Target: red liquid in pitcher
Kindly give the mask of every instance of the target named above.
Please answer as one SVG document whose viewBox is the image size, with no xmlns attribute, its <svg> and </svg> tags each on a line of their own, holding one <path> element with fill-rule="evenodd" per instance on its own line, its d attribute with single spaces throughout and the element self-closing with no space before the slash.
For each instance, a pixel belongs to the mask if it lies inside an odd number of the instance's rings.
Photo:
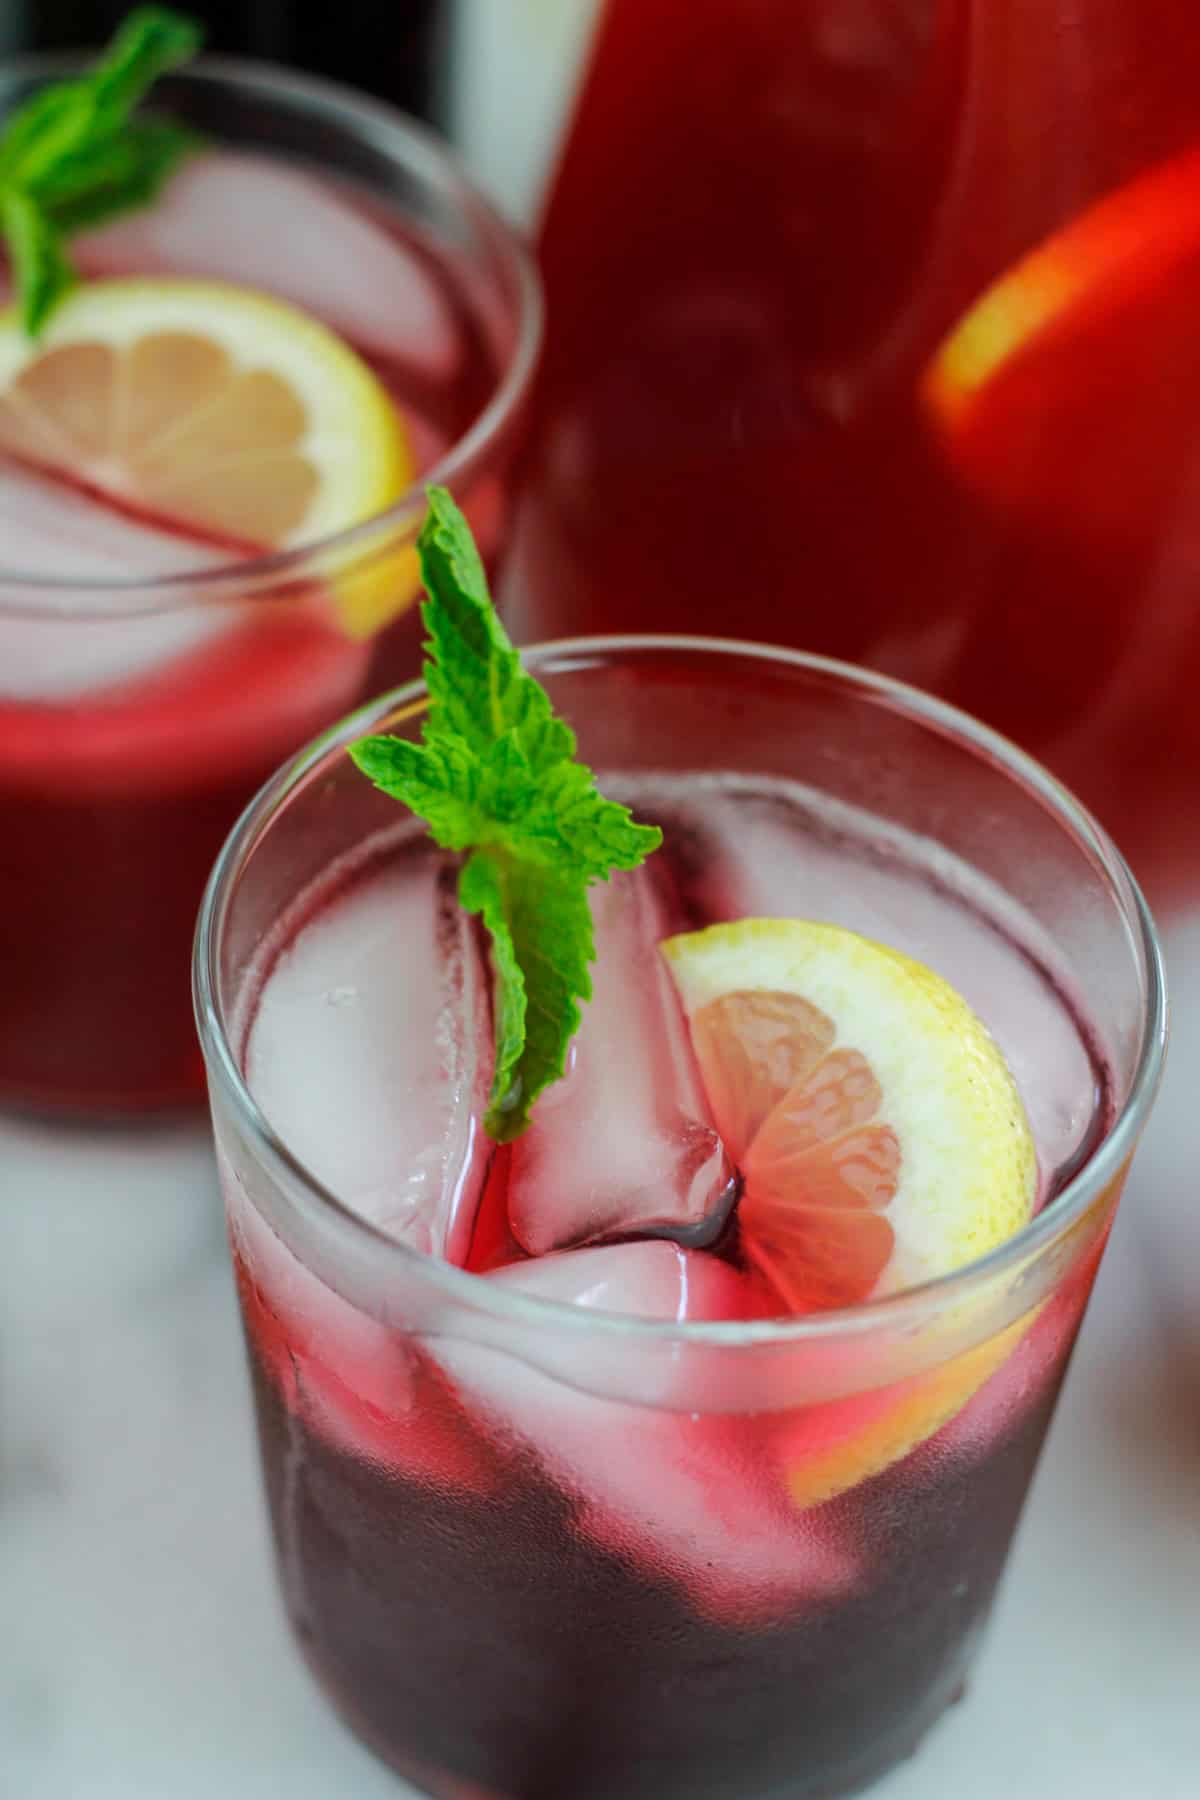
<svg viewBox="0 0 1200 1800">
<path fill-rule="evenodd" d="M 550 326 L 510 618 L 525 637 L 663 628 L 777 641 L 866 663 L 944 694 L 1043 756 L 1101 814 L 1157 897 L 1175 901 L 1200 887 L 1200 851 L 1187 819 L 1200 764 L 1194 562 L 1200 517 L 1200 38 L 1186 0 L 607 0 L 540 236 Z"/>
</svg>

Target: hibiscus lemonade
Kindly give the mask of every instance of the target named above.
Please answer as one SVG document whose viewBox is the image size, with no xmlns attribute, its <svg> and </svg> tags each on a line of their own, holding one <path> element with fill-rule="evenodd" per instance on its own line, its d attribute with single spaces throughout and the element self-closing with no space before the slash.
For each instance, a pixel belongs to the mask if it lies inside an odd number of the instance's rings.
<svg viewBox="0 0 1200 1800">
<path fill-rule="evenodd" d="M 1152 929 L 1110 845 L 1032 763 L 916 693 L 797 655 L 648 639 L 534 651 L 529 660 L 609 796 L 662 832 L 661 848 L 589 889 L 596 956 L 579 1032 L 519 1133 L 494 1106 L 511 996 L 500 946 L 464 908 L 463 860 L 361 779 L 345 752 L 371 731 L 410 740 L 429 714 L 416 687 L 358 716 L 275 779 L 241 823 L 211 882 L 197 941 L 197 998 L 283 1594 L 314 1674 L 350 1725 L 423 1792 L 455 1800 L 749 1800 L 851 1793 L 906 1755 L 964 1686 L 1048 1423 L 1162 1053 L 1162 996 Z M 532 928 L 508 908 L 518 953 Z"/>
<path fill-rule="evenodd" d="M 1193 601 L 1200 461 L 1200 372 L 1193 343 L 1200 284 L 1200 41 L 1192 0 L 603 0 L 539 233 L 549 324 L 514 619 L 529 638 L 599 630 L 728 630 L 863 662 L 944 694 L 1042 756 L 1103 818 L 1154 893 L 1177 899 L 1200 891 L 1200 841 L 1189 819 L 1200 762 L 1200 642 Z"/>
<path fill-rule="evenodd" d="M 75 230 L 76 214 L 45 204 L 77 279 L 32 332 L 22 265 L 14 253 L 9 311 L 0 318 L 0 1002 L 0 1100 L 93 1109 L 135 1109 L 197 1097 L 203 1077 L 187 1001 L 188 946 L 204 877 L 233 818 L 277 762 L 363 697 L 416 670 L 413 536 L 420 511 L 418 477 L 436 466 L 454 483 L 491 559 L 505 534 L 509 462 L 537 332 L 537 288 L 519 246 L 426 135 L 373 102 L 258 66 L 200 63 L 165 78 L 127 131 L 186 133 L 186 150 L 151 200 Z M 0 68 L 0 152 L 64 76 L 93 82 L 92 67 L 30 61 Z M 159 140 L 126 136 L 122 154 Z"/>
</svg>

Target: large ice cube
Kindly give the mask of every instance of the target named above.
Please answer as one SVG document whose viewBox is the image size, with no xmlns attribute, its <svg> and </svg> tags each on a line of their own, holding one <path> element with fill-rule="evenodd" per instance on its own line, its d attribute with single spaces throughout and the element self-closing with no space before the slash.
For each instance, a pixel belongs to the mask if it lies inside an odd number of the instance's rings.
<svg viewBox="0 0 1200 1800">
<path fill-rule="evenodd" d="M 672 1383 L 687 1388 L 692 1347 L 678 1345 L 668 1358 L 647 1357 L 647 1392 L 634 1404 L 586 1391 L 610 1347 L 582 1322 L 578 1333 L 546 1328 L 506 1334 L 516 1354 L 488 1344 L 432 1339 L 429 1352 L 452 1379 L 467 1412 L 482 1420 L 503 1446 L 524 1446 L 577 1502 L 579 1525 L 609 1550 L 646 1564 L 653 1575 L 679 1583 L 698 1607 L 734 1620 L 761 1621 L 802 1600 L 823 1600 L 844 1591 L 855 1578 L 856 1564 L 848 1546 L 790 1505 L 759 1417 L 672 1411 Z M 756 1305 L 738 1272 L 707 1253 L 644 1241 L 575 1251 L 508 1267 L 485 1279 L 535 1295 L 591 1308 L 688 1321 L 736 1316 Z"/>
<path fill-rule="evenodd" d="M 414 849 L 321 910 L 298 934 L 269 974 L 249 1037 L 245 1064 L 251 1089 L 267 1117 L 294 1152 L 344 1203 L 386 1232 L 425 1253 L 465 1263 L 489 1150 L 479 1123 L 490 1074 L 490 1029 L 486 983 L 471 923 L 458 907 L 449 869 Z"/>
<path fill-rule="evenodd" d="M 175 175 L 153 208 L 132 212 L 76 240 L 71 249 L 81 269 L 90 276 L 139 274 L 221 279 L 273 293 L 325 321 L 360 349 L 391 358 L 402 358 L 443 381 L 452 374 L 458 358 L 458 341 L 450 308 L 424 263 L 331 186 L 302 171 L 262 157 L 217 150 L 191 160 Z"/>
<path fill-rule="evenodd" d="M 592 890 L 597 955 L 593 971 L 594 996 L 585 1009 L 565 1079 L 548 1089 L 537 1104 L 529 1130 L 514 1144 L 509 1206 L 512 1234 L 532 1254 L 617 1236 L 656 1233 L 695 1243 L 716 1235 L 732 1200 L 731 1170 L 708 1114 L 684 1019 L 656 947 L 672 925 L 652 868 L 619 874 Z"/>
<path fill-rule="evenodd" d="M 31 587 L 24 591 L 33 617 L 0 609 L 0 699 L 63 700 L 123 683 L 170 662 L 237 625 L 243 616 L 239 608 L 176 605 L 153 614 L 119 619 L 55 616 L 52 596 Z M 223 559 L 208 545 L 155 529 L 93 500 L 80 491 L 0 461 L 0 569 L 68 582 L 154 581 L 186 571 L 210 569 Z"/>
</svg>

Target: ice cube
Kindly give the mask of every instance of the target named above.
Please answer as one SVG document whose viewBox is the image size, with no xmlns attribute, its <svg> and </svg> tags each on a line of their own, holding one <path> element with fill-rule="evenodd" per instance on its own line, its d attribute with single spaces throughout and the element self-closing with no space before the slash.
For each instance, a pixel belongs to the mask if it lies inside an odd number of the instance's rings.
<svg viewBox="0 0 1200 1800">
<path fill-rule="evenodd" d="M 218 279 L 268 291 L 320 318 L 362 350 L 408 361 L 442 381 L 452 376 L 460 351 L 450 308 L 424 263 L 332 186 L 300 170 L 265 157 L 216 150 L 186 162 L 151 209 L 132 212 L 74 241 L 71 252 L 88 276 L 139 274 Z"/>
<path fill-rule="evenodd" d="M 308 1268 L 272 1229 L 257 1208 L 234 1161 L 218 1147 L 218 1169 L 226 1201 L 243 1315 L 253 1352 L 291 1412 L 307 1426 L 362 1459 L 450 1488 L 486 1491 L 496 1480 L 496 1469 L 480 1433 L 471 1426 L 445 1379 L 411 1335 L 392 1329 Z"/>
<path fill-rule="evenodd" d="M 318 909 L 270 969 L 252 1022 L 245 1053 L 246 1076 L 260 1108 L 302 1162 L 352 1210 L 390 1235 L 430 1255 L 465 1261 L 489 1150 L 477 1127 L 490 1074 L 490 1023 L 481 960 L 470 924 L 456 904 L 449 868 L 415 846 Z M 255 1177 L 222 1153 L 219 1158 L 247 1323 L 255 1346 L 290 1407 L 316 1429 L 363 1457 L 452 1486 L 487 1486 L 491 1464 L 442 1377 L 411 1335 L 384 1322 L 371 1307 L 389 1288 L 375 1276 L 356 1288 L 349 1258 L 311 1269 L 275 1234 L 253 1190 Z"/>
<path fill-rule="evenodd" d="M 0 608 L 0 699 L 63 700 L 123 683 L 173 661 L 241 623 L 241 608 L 176 604 L 155 613 L 121 618 L 55 616 L 51 595 L 32 586 L 23 591 L 30 616 Z M 215 567 L 222 558 L 208 546 L 142 524 L 68 486 L 0 462 L 0 567 L 5 571 L 64 581 L 153 581 L 187 571 Z"/>
<path fill-rule="evenodd" d="M 265 1114 L 296 1155 L 349 1207 L 392 1236 L 428 1254 L 464 1264 L 490 1149 L 479 1124 L 490 1075 L 490 1031 L 487 990 L 472 926 L 457 904 L 448 867 L 414 849 L 318 912 L 281 955 L 265 984 L 246 1050 L 248 1083 Z"/>
<path fill-rule="evenodd" d="M 760 1622 L 800 1600 L 822 1600 L 843 1592 L 855 1579 L 857 1565 L 847 1545 L 790 1505 L 772 1458 L 763 1423 L 758 1416 L 669 1410 L 691 1388 L 689 1358 L 703 1348 L 662 1344 L 660 1357 L 638 1342 L 629 1374 L 639 1391 L 635 1403 L 587 1391 L 604 1377 L 610 1346 L 590 1330 L 518 1329 L 487 1345 L 440 1337 L 429 1341 L 430 1354 L 454 1383 L 466 1412 L 484 1422 L 502 1447 L 531 1450 L 548 1474 L 575 1498 L 580 1526 L 610 1551 L 642 1562 L 653 1576 L 680 1584 L 698 1607 L 727 1619 Z M 484 1279 L 537 1296 L 591 1308 L 685 1320 L 737 1317 L 748 1301 L 738 1271 L 702 1251 L 685 1251 L 666 1243 L 639 1242 L 569 1252 L 509 1267 Z"/>
<path fill-rule="evenodd" d="M 750 1283 L 733 1266 L 714 1256 L 671 1243 L 653 1240 L 556 1252 L 494 1271 L 490 1279 L 532 1295 L 595 1311 L 643 1317 L 679 1323 L 694 1319 L 739 1319 L 757 1313 L 757 1301 Z M 579 1372 L 586 1386 L 586 1364 Z"/>
<path fill-rule="evenodd" d="M 519 1243 L 532 1254 L 630 1234 L 659 1234 L 698 1244 L 718 1234 L 732 1200 L 732 1171 L 708 1114 L 683 1015 L 656 946 L 671 930 L 669 912 L 651 868 L 618 874 L 592 891 L 597 957 L 592 971 L 594 992 L 573 1045 L 568 1074 L 540 1097 L 529 1130 L 514 1144 L 509 1206 L 511 1230 Z"/>
</svg>

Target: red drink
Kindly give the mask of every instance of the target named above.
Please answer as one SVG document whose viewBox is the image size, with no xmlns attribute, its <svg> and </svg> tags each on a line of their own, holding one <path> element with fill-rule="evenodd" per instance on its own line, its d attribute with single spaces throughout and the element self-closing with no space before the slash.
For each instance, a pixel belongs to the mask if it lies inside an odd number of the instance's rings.
<svg viewBox="0 0 1200 1800">
<path fill-rule="evenodd" d="M 266 557 L 254 552 L 258 522 L 251 507 L 244 533 L 206 535 L 173 524 L 168 510 L 112 499 L 25 455 L 21 404 L 0 401 L 0 515 L 5 527 L 0 607 L 0 1100 L 111 1111 L 195 1100 L 203 1083 L 186 990 L 189 947 L 203 879 L 233 818 L 280 759 L 364 697 L 414 670 L 419 639 L 412 545 L 425 475 L 444 467 L 493 560 L 504 538 L 510 463 L 537 326 L 537 297 L 519 246 L 427 140 L 395 116 L 316 85 L 203 67 L 162 84 L 161 107 L 200 129 L 213 146 L 183 166 L 155 205 L 79 239 L 72 249 L 88 283 L 132 277 L 219 280 L 277 296 L 325 323 L 375 371 L 400 417 L 412 479 L 387 513 Z M 0 79 L 0 111 L 38 83 L 26 67 Z M 64 377 L 66 407 L 79 398 L 74 369 Z M 265 405 L 247 392 L 243 416 Z M 365 592 L 367 614 L 347 624 Z"/>
<path fill-rule="evenodd" d="M 673 629 L 753 637 L 854 659 L 942 693 L 1039 753 L 1096 808 L 1159 893 L 1195 890 L 1200 864 L 1184 820 L 1200 768 L 1200 732 L 1192 699 L 1200 672 L 1191 601 L 1200 388 L 1192 346 L 1200 276 L 1200 84 L 1200 40 L 1185 0 L 607 0 L 540 236 L 550 331 L 537 405 L 537 445 L 510 618 L 530 638 L 581 630 Z M 1015 270 L 987 318 L 975 303 Z"/>
<path fill-rule="evenodd" d="M 1037 1391 L 982 1451 L 951 1434 L 824 1510 L 824 1526 L 848 1559 L 813 1574 L 811 1591 L 762 1616 L 750 1594 L 719 1609 L 682 1582 L 670 1542 L 636 1561 L 621 1519 L 602 1529 L 580 1518 L 574 1482 L 548 1472 L 538 1453 L 483 1417 L 470 1391 L 443 1385 L 435 1363 L 405 1358 L 406 1405 L 369 1412 L 371 1432 L 349 1443 L 320 1423 L 320 1380 L 337 1383 L 345 1363 L 299 1345 L 269 1291 L 238 1265 L 270 1511 L 290 1619 L 313 1670 L 350 1726 L 423 1792 L 450 1800 L 561 1800 L 811 1800 L 855 1792 L 914 1751 L 939 1714 L 961 1697 L 1066 1368 L 1062 1350 L 1083 1308 L 1090 1276 L 1062 1298 L 1057 1345 L 1030 1346 L 1028 1366 L 1008 1371 L 1013 1382 L 1036 1370 Z M 712 1418 L 661 1428 L 658 1450 L 704 1470 L 741 1472 L 740 1517 L 760 1499 L 747 1472 L 770 1453 L 770 1429 Z M 635 1408 L 581 1400 L 579 1430 L 608 1424 L 612 1455 L 647 1455 Z M 868 1546 L 889 1544 L 861 1575 L 855 1560 Z M 725 1502 L 717 1479 L 705 1498 L 715 1511 Z M 446 1437 L 434 1451 L 416 1439 L 428 1430 Z M 798 1532 L 781 1558 L 805 1559 Z"/>
<path fill-rule="evenodd" d="M 387 1761 L 443 1800 L 752 1800 L 851 1793 L 908 1753 L 965 1682 L 1082 1314 L 1158 1056 L 1157 969 L 1136 898 L 1110 853 L 1031 771 L 948 717 L 923 721 L 902 693 L 779 656 L 683 651 L 648 640 L 617 652 L 585 643 L 539 655 L 538 672 L 605 782 L 664 828 L 663 850 L 594 893 L 595 985 L 566 1078 L 541 1096 L 528 1134 L 498 1149 L 478 1128 L 491 1072 L 490 987 L 482 944 L 455 900 L 450 862 L 351 769 L 341 747 L 367 729 L 414 731 L 411 689 L 274 782 L 227 846 L 201 917 L 196 991 L 282 1586 L 299 1643 L 341 1713 Z M 697 1218 L 696 1179 L 716 1142 L 657 954 L 663 932 L 792 912 L 871 932 L 941 970 L 992 1025 L 1022 1092 L 1040 1167 L 1040 1216 L 982 1265 L 873 1305 L 792 1318 L 749 1247 L 747 1195 L 732 1184 Z"/>
</svg>

